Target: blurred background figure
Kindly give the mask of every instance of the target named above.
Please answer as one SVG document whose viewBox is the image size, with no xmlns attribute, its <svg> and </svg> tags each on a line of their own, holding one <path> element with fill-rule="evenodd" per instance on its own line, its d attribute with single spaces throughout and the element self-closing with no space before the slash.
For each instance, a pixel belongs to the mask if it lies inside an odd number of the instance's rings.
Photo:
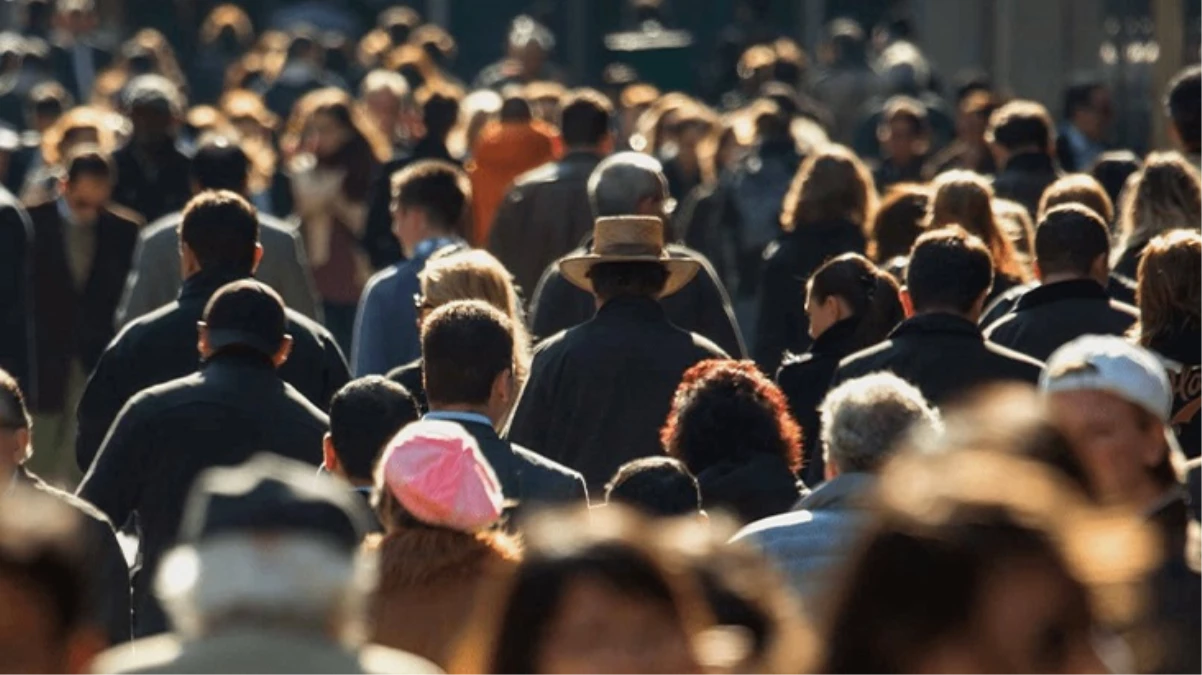
<svg viewBox="0 0 1202 675">
<path fill-rule="evenodd" d="M 1093 165 L 1097 157 L 1107 149 L 1114 115 L 1110 91 L 1099 79 L 1084 78 L 1070 84 L 1065 91 L 1063 115 L 1065 121 L 1058 132 L 1056 150 L 1057 158 L 1062 169 L 1069 172 L 1082 171 Z"/>
<path fill-rule="evenodd" d="M 648 457 L 632 460 L 621 466 L 606 486 L 605 493 L 605 504 L 619 504 L 639 511 L 649 516 L 668 517 L 703 514 L 701 493 L 697 479 L 681 460 L 669 457 Z"/>
</svg>

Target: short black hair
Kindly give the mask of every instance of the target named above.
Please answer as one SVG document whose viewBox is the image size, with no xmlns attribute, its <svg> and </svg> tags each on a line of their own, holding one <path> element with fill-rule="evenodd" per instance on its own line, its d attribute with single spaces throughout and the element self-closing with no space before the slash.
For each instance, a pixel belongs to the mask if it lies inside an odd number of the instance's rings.
<svg viewBox="0 0 1202 675">
<path fill-rule="evenodd" d="M 108 181 L 112 183 L 116 183 L 116 170 L 110 156 L 91 143 L 74 148 L 66 160 L 67 176 L 67 181 L 72 183 L 85 176 Z"/>
<path fill-rule="evenodd" d="M 969 234 L 956 225 L 927 232 L 918 238 L 912 250 L 906 272 L 906 285 L 915 311 L 944 308 L 966 313 L 992 287 L 993 265 L 989 250 L 979 238 Z"/>
<path fill-rule="evenodd" d="M 532 120 L 533 115 L 530 103 L 527 99 L 519 95 L 507 95 L 504 99 L 501 106 L 499 115 L 501 122 L 528 122 Z"/>
<path fill-rule="evenodd" d="M 667 268 L 661 263 L 649 262 L 619 262 L 599 263 L 593 266 L 588 274 L 593 286 L 593 293 L 603 301 L 620 296 L 656 297 L 663 291 L 669 276 Z"/>
<path fill-rule="evenodd" d="M 29 428 L 32 424 L 24 396 L 16 379 L 4 369 L 0 368 L 0 428 Z"/>
<path fill-rule="evenodd" d="M 620 467 L 605 488 L 605 499 L 607 504 L 618 503 L 634 507 L 650 515 L 668 517 L 685 515 L 699 512 L 702 507 L 700 488 L 697 479 L 680 460 L 669 457 L 644 457 L 627 462 Z"/>
<path fill-rule="evenodd" d="M 560 124 L 564 145 L 568 147 L 590 147 L 598 145 L 609 134 L 613 109 L 611 102 L 601 92 L 591 89 L 576 89 L 565 97 L 560 115 Z"/>
<path fill-rule="evenodd" d="M 331 399 L 329 411 L 329 425 L 332 442 L 339 461 L 351 479 L 371 480 L 374 466 L 385 444 L 406 425 L 417 420 L 419 416 L 416 403 L 408 390 L 401 385 L 378 375 L 371 375 L 353 380 L 342 387 Z"/>
<path fill-rule="evenodd" d="M 1026 100 L 1014 100 L 995 110 L 990 116 L 986 139 L 1011 152 L 1031 147 L 1035 147 L 1045 151 L 1050 148 L 1055 138 L 1054 125 L 1045 107 L 1037 102 Z"/>
<path fill-rule="evenodd" d="M 471 203 L 471 187 L 467 177 L 462 170 L 449 162 L 438 160 L 423 160 L 412 164 L 391 175 L 391 193 L 396 206 L 405 209 L 415 208 L 423 210 L 432 225 L 449 233 L 459 234 L 462 227 L 465 213 Z"/>
<path fill-rule="evenodd" d="M 486 404 L 490 398 L 493 384 L 499 374 L 514 367 L 514 348 L 513 325 L 509 318 L 492 306 L 477 300 L 463 300 L 449 303 L 434 310 L 423 323 L 421 335 L 424 385 L 431 407 L 437 404 Z"/>
<path fill-rule="evenodd" d="M 1166 111 L 1184 145 L 1189 152 L 1199 152 L 1202 148 L 1202 66 L 1194 65 L 1178 73 L 1169 84 L 1165 100 Z"/>
<path fill-rule="evenodd" d="M 1075 204 L 1064 204 L 1050 209 L 1036 228 L 1035 243 L 1036 260 L 1043 274 L 1068 273 L 1087 275 L 1093 263 L 1100 256 L 1107 258 L 1110 252 L 1109 232 L 1105 221 L 1091 209 Z"/>
<path fill-rule="evenodd" d="M 185 207 L 180 226 L 180 240 L 189 247 L 204 270 L 220 270 L 241 275 L 250 275 L 254 265 L 255 247 L 259 240 L 259 222 L 256 209 L 242 196 L 227 190 L 214 191 L 206 190 L 193 197 Z"/>
<path fill-rule="evenodd" d="M 191 161 L 191 175 L 201 190 L 227 190 L 240 194 L 246 194 L 251 165 L 249 158 L 239 145 L 222 136 L 214 135 L 203 137 Z"/>
<path fill-rule="evenodd" d="M 58 118 L 67 110 L 73 107 L 73 100 L 69 93 L 57 82 L 50 81 L 39 84 L 30 90 L 28 97 L 28 111 L 31 118 L 42 117 L 49 117 Z"/>
<path fill-rule="evenodd" d="M 1069 122 L 1079 109 L 1090 107 L 1091 99 L 1095 91 L 1106 86 L 1101 80 L 1094 77 L 1076 78 L 1065 88 L 1063 103 L 1063 118 Z"/>
<path fill-rule="evenodd" d="M 422 112 L 422 119 L 428 136 L 438 139 L 444 139 L 458 122 L 460 107 L 460 97 L 457 92 L 445 87 L 424 86 L 416 93 L 415 98 Z"/>
</svg>

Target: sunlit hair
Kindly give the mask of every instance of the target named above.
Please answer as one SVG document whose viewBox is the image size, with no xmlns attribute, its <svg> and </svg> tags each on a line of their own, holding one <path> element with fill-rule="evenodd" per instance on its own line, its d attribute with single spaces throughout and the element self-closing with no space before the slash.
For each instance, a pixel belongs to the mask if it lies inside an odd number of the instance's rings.
<svg viewBox="0 0 1202 675">
<path fill-rule="evenodd" d="M 289 120 L 281 146 L 287 148 L 299 148 L 304 135 L 317 115 L 327 115 L 347 132 L 347 142 L 331 157 L 318 157 L 316 162 L 336 165 L 345 171 L 342 186 L 345 195 L 355 201 L 365 201 L 368 196 L 376 164 L 385 162 L 391 156 L 391 147 L 388 141 L 370 120 L 359 104 L 346 92 L 336 88 L 331 87 L 311 91 L 298 101 Z"/>
<path fill-rule="evenodd" d="M 1191 230 L 1176 230 L 1154 238 L 1145 249 L 1138 270 L 1137 299 L 1140 311 L 1140 321 L 1133 330 L 1140 345 L 1147 347 L 1152 346 L 1156 341 L 1202 329 L 1202 234 Z"/>
<path fill-rule="evenodd" d="M 530 338 L 525 323 L 522 308 L 510 273 L 494 256 L 483 250 L 474 249 L 432 257 L 420 274 L 421 287 L 424 301 L 434 308 L 459 300 L 479 300 L 487 303 L 503 313 L 511 320 L 513 327 L 515 366 L 514 377 L 519 388 L 525 383 L 530 360 Z"/>
<path fill-rule="evenodd" d="M 868 250 L 871 258 L 879 264 L 884 264 L 895 257 L 908 255 L 914 242 L 923 230 L 923 224 L 930 199 L 930 193 L 926 186 L 915 183 L 901 183 L 890 186 L 871 222 Z"/>
<path fill-rule="evenodd" d="M 244 48 L 254 40 L 254 32 L 253 25 L 248 14 L 240 7 L 232 3 L 225 3 L 216 7 L 209 13 L 201 27 L 200 34 L 201 43 L 206 45 L 215 43 L 223 31 L 227 29 L 233 32 L 237 45 Z"/>
<path fill-rule="evenodd" d="M 89 106 L 77 106 L 63 114 L 43 134 L 41 140 L 42 161 L 48 166 L 55 166 L 60 164 L 71 147 L 83 143 L 94 143 L 106 152 L 112 152 L 114 148 L 115 125 L 111 113 L 97 107 Z"/>
<path fill-rule="evenodd" d="M 632 149 L 658 157 L 661 149 L 668 137 L 668 132 L 678 110 L 683 107 L 695 103 L 691 97 L 681 92 L 669 92 L 662 95 L 640 115 L 636 123 L 636 132 L 631 140 Z"/>
<path fill-rule="evenodd" d="M 225 92 L 218 101 L 218 108 L 233 125 L 240 127 L 249 124 L 255 125 L 259 130 L 258 134 L 250 135 L 240 132 L 240 145 L 251 161 L 251 171 L 248 183 L 252 193 L 260 192 L 269 188 L 276 170 L 278 157 L 275 149 L 270 141 L 270 134 L 277 128 L 279 121 L 276 115 L 267 109 L 260 95 L 252 91 L 244 89 L 233 89 Z"/>
<path fill-rule="evenodd" d="M 1012 242 L 999 227 L 993 211 L 993 190 L 985 178 L 973 172 L 964 170 L 952 170 L 939 175 L 933 182 L 934 193 L 927 217 L 926 228 L 931 230 L 955 224 L 981 239 L 989 249 L 997 271 L 1019 280 L 1027 280 L 1030 276 L 1019 259 Z"/>
<path fill-rule="evenodd" d="M 782 205 L 781 226 L 784 231 L 791 232 L 808 225 L 836 220 L 845 220 L 866 229 L 875 215 L 877 207 L 877 191 L 871 174 L 861 160 L 847 147 L 831 144 L 806 159 L 801 165 L 786 194 Z"/>
<path fill-rule="evenodd" d="M 846 253 L 829 260 L 814 272 L 807 283 L 807 291 L 810 301 L 820 303 L 832 296 L 839 298 L 845 302 L 855 318 L 856 326 L 849 342 L 852 351 L 858 351 L 885 339 L 905 317 L 897 282 L 887 271 L 879 268 L 864 256 L 854 253 Z"/>
<path fill-rule="evenodd" d="M 1116 261 L 1128 248 L 1138 246 L 1167 231 L 1179 228 L 1198 228 L 1202 218 L 1202 191 L 1198 170 L 1176 152 L 1159 152 L 1149 154 L 1141 170 L 1131 176 L 1123 191 L 1119 219 L 1120 242 L 1115 248 Z"/>
<path fill-rule="evenodd" d="M 1016 253 L 1023 258 L 1024 268 L 1029 270 L 1031 266 L 1031 259 L 1034 253 L 1035 227 L 1030 215 L 1025 206 L 1013 200 L 995 197 L 993 201 L 993 211 L 996 222 L 1007 238 L 1011 241 Z"/>
<path fill-rule="evenodd" d="M 1078 204 L 1095 212 L 1109 226 L 1114 220 L 1114 206 L 1104 187 L 1092 175 L 1079 173 L 1062 176 L 1046 188 L 1041 197 L 1037 213 L 1036 221 L 1042 221 L 1050 209 L 1063 204 Z"/>
</svg>

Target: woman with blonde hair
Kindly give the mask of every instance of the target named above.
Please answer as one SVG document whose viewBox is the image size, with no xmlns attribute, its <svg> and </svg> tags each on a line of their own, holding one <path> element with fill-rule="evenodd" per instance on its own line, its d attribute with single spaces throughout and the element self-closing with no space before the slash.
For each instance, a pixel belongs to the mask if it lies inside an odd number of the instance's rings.
<svg viewBox="0 0 1202 675">
<path fill-rule="evenodd" d="M 484 250 L 448 248 L 433 255 L 420 274 L 421 295 L 415 299 L 419 325 L 429 313 L 438 307 L 460 300 L 480 300 L 498 309 L 510 319 L 514 327 L 514 369 L 515 386 L 519 391 L 525 382 L 530 362 L 530 338 L 525 322 L 521 304 L 510 273 L 494 256 Z M 427 400 L 422 378 L 422 362 L 420 358 L 388 372 L 388 378 L 403 385 L 414 395 L 423 414 L 427 409 Z"/>
<path fill-rule="evenodd" d="M 1029 280 L 1030 274 L 1025 268 L 1011 240 L 998 224 L 993 208 L 994 192 L 987 180 L 978 174 L 965 170 L 953 170 L 938 176 L 933 183 L 933 194 L 926 221 L 926 229 L 932 230 L 951 225 L 959 225 L 969 233 L 981 239 L 989 249 L 994 262 L 994 280 L 992 289 L 986 299 L 986 304 L 1007 290 Z"/>
<path fill-rule="evenodd" d="M 783 232 L 765 251 L 758 318 L 756 324 L 754 357 L 757 364 L 767 373 L 775 373 L 785 351 L 802 354 L 810 345 L 809 320 L 804 310 L 805 288 L 810 277 L 826 260 L 845 253 L 864 253 L 867 245 L 867 230 L 877 210 L 877 193 L 871 173 L 853 152 L 843 146 L 831 145 L 812 155 L 802 163 L 784 199 L 780 224 Z"/>
<path fill-rule="evenodd" d="M 1119 238 L 1112 267 L 1115 273 L 1128 279 L 1136 277 L 1143 250 L 1154 237 L 1176 228 L 1191 228 L 1197 230 L 1202 219 L 1202 190 L 1198 170 L 1176 152 L 1150 153 L 1141 169 L 1129 179 L 1123 193 L 1119 217 Z"/>
<path fill-rule="evenodd" d="M 40 146 L 40 165 L 28 172 L 19 196 L 25 204 L 39 203 L 54 197 L 57 183 L 62 176 L 64 158 L 70 154 L 72 149 L 80 145 L 93 144 L 103 151 L 111 154 L 116 144 L 116 133 L 122 118 L 101 108 L 90 106 L 77 106 L 64 114 L 42 134 Z"/>
</svg>

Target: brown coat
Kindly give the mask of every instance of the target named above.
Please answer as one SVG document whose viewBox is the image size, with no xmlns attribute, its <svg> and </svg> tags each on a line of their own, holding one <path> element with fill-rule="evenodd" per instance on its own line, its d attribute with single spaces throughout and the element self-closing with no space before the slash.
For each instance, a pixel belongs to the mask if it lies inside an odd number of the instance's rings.
<svg viewBox="0 0 1202 675">
<path fill-rule="evenodd" d="M 496 566 L 516 563 L 519 556 L 517 545 L 510 539 L 501 536 L 473 535 L 438 528 L 408 528 L 370 539 L 365 545 L 380 552 L 380 578 L 373 613 L 373 629 L 372 642 L 427 658 L 445 669 L 451 658 L 451 650 L 472 613 L 481 579 Z"/>
</svg>

